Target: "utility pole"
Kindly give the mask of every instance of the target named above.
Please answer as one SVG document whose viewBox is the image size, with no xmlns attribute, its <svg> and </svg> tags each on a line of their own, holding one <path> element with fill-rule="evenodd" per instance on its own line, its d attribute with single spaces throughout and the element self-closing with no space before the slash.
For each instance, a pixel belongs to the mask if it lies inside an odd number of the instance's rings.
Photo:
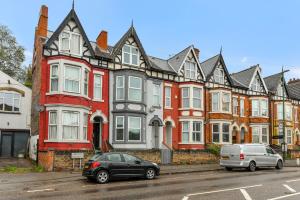
<svg viewBox="0 0 300 200">
<path fill-rule="evenodd" d="M 285 72 L 282 66 L 282 75 L 281 73 L 282 77 L 281 76 L 282 84 L 282 107 L 283 113 L 282 117 L 283 117 L 282 121 L 283 121 L 282 123 L 283 127 L 282 125 L 283 137 L 283 143 L 281 144 L 283 152 L 283 160 L 285 163 L 287 150 L 286 137 L 286 133 L 285 129 L 286 131 L 285 115 L 285 84 L 284 73 L 288 72 L 290 70 L 285 70 Z"/>
</svg>

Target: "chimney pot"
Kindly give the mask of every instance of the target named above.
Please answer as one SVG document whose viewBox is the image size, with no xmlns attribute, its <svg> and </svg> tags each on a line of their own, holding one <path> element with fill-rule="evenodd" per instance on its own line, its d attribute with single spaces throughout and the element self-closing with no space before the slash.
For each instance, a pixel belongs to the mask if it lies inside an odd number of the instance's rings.
<svg viewBox="0 0 300 200">
<path fill-rule="evenodd" d="M 96 41 L 98 46 L 99 46 L 101 50 L 107 50 L 108 48 L 108 44 L 107 40 L 108 42 L 107 38 L 108 40 L 108 35 L 107 31 L 103 31 L 105 30 L 101 31 L 99 35 L 98 36 Z"/>
</svg>

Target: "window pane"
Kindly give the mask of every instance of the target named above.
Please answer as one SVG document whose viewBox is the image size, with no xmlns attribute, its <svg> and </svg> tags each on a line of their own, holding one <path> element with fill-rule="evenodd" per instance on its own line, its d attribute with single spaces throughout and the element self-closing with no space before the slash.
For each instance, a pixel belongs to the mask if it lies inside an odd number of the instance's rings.
<svg viewBox="0 0 300 200">
<path fill-rule="evenodd" d="M 130 64 L 137 65 L 138 65 L 138 55 L 132 55 L 132 63 Z"/>
<path fill-rule="evenodd" d="M 223 124 L 223 131 L 222 129 L 223 133 L 222 138 L 223 138 L 223 142 L 229 142 L 229 124 Z"/>
<path fill-rule="evenodd" d="M 124 45 L 123 50 L 124 52 L 129 53 L 130 53 L 130 47 L 128 45 Z"/>
<path fill-rule="evenodd" d="M 213 142 L 215 142 L 219 143 L 220 141 L 220 137 L 219 124 L 213 124 Z"/>
<path fill-rule="evenodd" d="M 124 140 L 124 117 L 122 116 L 117 116 L 116 119 L 116 140 Z"/>
<path fill-rule="evenodd" d="M 212 111 L 218 111 L 219 109 L 219 93 L 212 93 Z"/>
<path fill-rule="evenodd" d="M 72 34 L 71 41 L 71 52 L 75 54 L 80 54 L 80 35 L 74 34 Z"/>
<path fill-rule="evenodd" d="M 130 54 L 126 53 L 123 54 L 124 59 L 123 57 L 124 61 L 123 59 L 124 63 L 130 64 Z"/>
<path fill-rule="evenodd" d="M 122 160 L 120 154 L 108 154 L 107 156 L 106 154 L 108 161 L 113 162 L 121 162 Z"/>
<path fill-rule="evenodd" d="M 62 39 L 61 43 L 62 41 L 61 48 L 63 50 L 69 50 L 69 44 L 70 34 L 66 32 L 63 32 L 62 35 Z"/>
<path fill-rule="evenodd" d="M 141 88 L 141 78 L 135 77 L 129 77 L 130 81 L 129 80 L 130 84 L 129 87 L 136 88 Z"/>
<path fill-rule="evenodd" d="M 4 100 L 4 111 L 13 111 L 13 94 L 9 93 L 5 93 Z"/>
<path fill-rule="evenodd" d="M 124 89 L 124 77 L 122 76 L 117 76 L 116 79 L 116 99 L 119 100 L 124 100 L 125 96 Z"/>
<path fill-rule="evenodd" d="M 203 91 L 199 88 L 193 88 L 193 107 L 196 108 L 201 108 L 201 91 Z"/>
<path fill-rule="evenodd" d="M 130 117 L 128 118 L 129 124 L 129 140 L 140 140 L 141 132 L 141 118 L 139 117 Z"/>
</svg>

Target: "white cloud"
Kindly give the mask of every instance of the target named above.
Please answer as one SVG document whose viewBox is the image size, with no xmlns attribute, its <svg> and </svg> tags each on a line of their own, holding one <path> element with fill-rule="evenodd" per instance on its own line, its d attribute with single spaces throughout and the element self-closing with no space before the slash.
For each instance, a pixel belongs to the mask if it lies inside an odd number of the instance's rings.
<svg viewBox="0 0 300 200">
<path fill-rule="evenodd" d="M 248 61 L 248 57 L 243 57 L 241 60 L 242 63 L 246 63 Z"/>
</svg>

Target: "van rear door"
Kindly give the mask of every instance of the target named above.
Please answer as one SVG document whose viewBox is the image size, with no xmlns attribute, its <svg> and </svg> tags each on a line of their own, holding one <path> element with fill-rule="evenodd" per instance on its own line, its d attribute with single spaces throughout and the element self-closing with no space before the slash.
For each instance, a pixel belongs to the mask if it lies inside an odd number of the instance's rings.
<svg viewBox="0 0 300 200">
<path fill-rule="evenodd" d="M 223 147 L 222 145 L 221 152 L 221 159 L 224 160 L 230 160 L 235 161 L 240 160 L 241 147 L 238 145 L 224 145 Z"/>
</svg>

